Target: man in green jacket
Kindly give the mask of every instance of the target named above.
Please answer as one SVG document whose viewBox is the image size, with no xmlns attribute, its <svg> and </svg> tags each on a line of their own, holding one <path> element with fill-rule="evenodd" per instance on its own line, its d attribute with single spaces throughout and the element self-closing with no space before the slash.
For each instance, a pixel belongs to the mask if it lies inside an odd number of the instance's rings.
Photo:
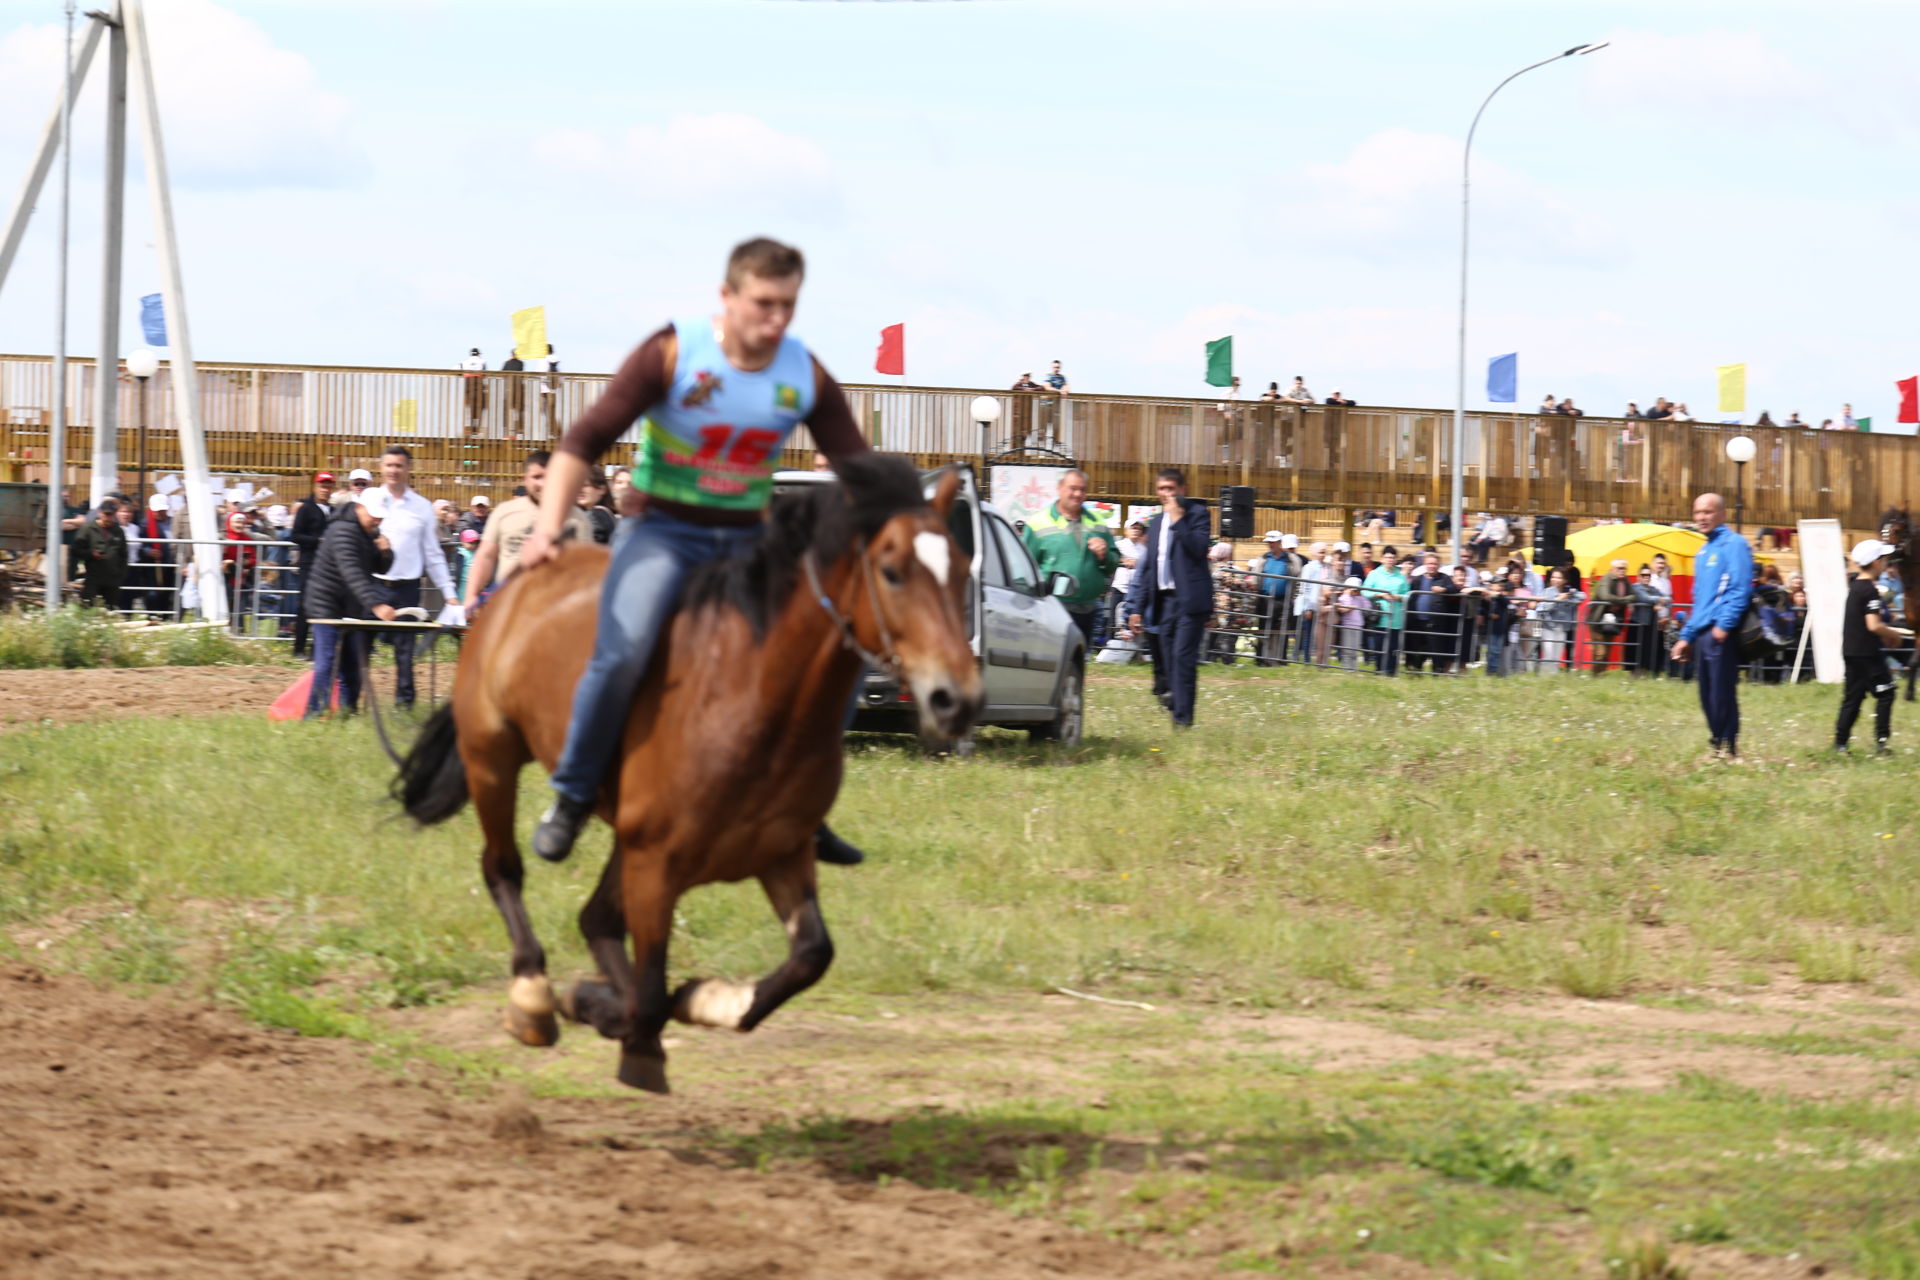
<svg viewBox="0 0 1920 1280">
<path fill-rule="evenodd" d="M 1071 468 L 1061 476 L 1055 503 L 1028 520 L 1021 537 L 1038 565 L 1043 583 L 1055 571 L 1071 574 L 1077 581 L 1075 591 L 1061 599 L 1091 647 L 1100 602 L 1121 562 L 1109 528 L 1084 507 L 1090 481 L 1086 472 Z"/>
</svg>

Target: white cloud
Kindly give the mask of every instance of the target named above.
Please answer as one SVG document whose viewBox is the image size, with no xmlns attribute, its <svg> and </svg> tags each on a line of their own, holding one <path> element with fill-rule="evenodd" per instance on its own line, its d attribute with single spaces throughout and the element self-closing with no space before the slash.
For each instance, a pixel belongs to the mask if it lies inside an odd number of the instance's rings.
<svg viewBox="0 0 1920 1280">
<path fill-rule="evenodd" d="M 365 153 L 349 135 L 350 101 L 321 87 L 314 66 L 302 55 L 278 47 L 258 24 L 206 0 L 170 0 L 147 11 L 170 175 L 175 183 L 187 188 L 332 187 L 357 181 L 369 168 Z M 0 139 L 24 141 L 35 138 L 58 97 L 63 38 L 60 25 L 21 26 L 0 37 Z M 77 166 L 97 150 L 106 59 L 104 40 L 82 93 L 75 128 Z M 82 39 L 84 19 L 76 27 L 76 48 Z M 138 138 L 138 126 L 130 119 L 129 137 Z"/>
<path fill-rule="evenodd" d="M 1429 263 L 1458 243 L 1462 141 L 1457 138 L 1396 128 L 1371 134 L 1338 163 L 1306 165 L 1298 176 L 1258 194 L 1253 203 L 1260 235 L 1273 234 L 1318 253 L 1331 249 L 1375 262 L 1414 260 Z M 1556 196 L 1550 189 L 1479 154 L 1473 161 L 1473 215 L 1476 257 L 1490 255 L 1565 264 L 1599 261 L 1619 251 L 1606 221 Z"/>
<path fill-rule="evenodd" d="M 1828 96 L 1829 88 L 1819 75 L 1768 44 L 1764 36 L 1754 31 L 1713 30 L 1671 35 L 1645 30 L 1619 30 L 1608 35 L 1612 46 L 1588 58 L 1586 90 L 1592 106 L 1669 118 L 1678 113 L 1703 114 L 1750 126 L 1756 112 L 1766 116 L 1800 112 Z"/>
<path fill-rule="evenodd" d="M 580 130 L 557 130 L 542 136 L 535 144 L 536 158 L 554 172 L 616 181 L 637 191 L 654 207 L 703 208 L 736 207 L 744 200 L 767 202 L 778 213 L 805 215 L 838 209 L 839 195 L 826 151 L 809 139 L 780 132 L 756 117 L 738 113 L 673 116 L 663 125 L 637 124 L 616 135 Z"/>
</svg>

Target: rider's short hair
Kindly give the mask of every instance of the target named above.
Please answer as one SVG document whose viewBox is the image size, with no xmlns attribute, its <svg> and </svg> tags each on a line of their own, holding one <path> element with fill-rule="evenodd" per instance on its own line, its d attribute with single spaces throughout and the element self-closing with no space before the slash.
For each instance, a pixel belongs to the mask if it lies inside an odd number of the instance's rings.
<svg viewBox="0 0 1920 1280">
<path fill-rule="evenodd" d="M 798 249 L 770 238 L 758 237 L 741 243 L 732 250 L 727 264 L 726 283 L 737 290 L 749 275 L 765 279 L 777 279 L 805 274 L 804 257 Z"/>
<path fill-rule="evenodd" d="M 1159 470 L 1156 474 L 1156 480 L 1169 480 L 1182 487 L 1186 486 L 1186 477 L 1181 469 L 1173 467 L 1167 467 Z"/>
<path fill-rule="evenodd" d="M 403 444 L 391 443 L 383 449 L 382 456 L 393 455 L 405 457 L 410 465 L 413 461 L 413 456 L 410 449 Z"/>
<path fill-rule="evenodd" d="M 527 467 L 538 465 L 544 467 L 550 464 L 551 451 L 542 449 L 529 452 L 526 456 L 523 463 L 523 470 Z"/>
</svg>

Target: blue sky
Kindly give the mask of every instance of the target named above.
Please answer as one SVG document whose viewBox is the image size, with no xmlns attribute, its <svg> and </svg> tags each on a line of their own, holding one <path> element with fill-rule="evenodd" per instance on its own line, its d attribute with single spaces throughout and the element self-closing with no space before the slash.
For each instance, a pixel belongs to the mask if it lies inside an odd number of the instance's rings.
<svg viewBox="0 0 1920 1280">
<path fill-rule="evenodd" d="M 1508 72 L 1579 42 L 1611 39 L 1610 49 L 1536 70 L 1502 91 L 1477 136 L 1469 404 L 1482 405 L 1484 358 L 1517 349 L 1523 405 L 1550 391 L 1600 413 L 1665 394 L 1712 418 L 1714 365 L 1749 363 L 1749 412 L 1894 415 L 1894 379 L 1920 371 L 1912 300 L 1920 290 L 1920 86 L 1910 72 L 1920 7 L 1890 4 L 1363 4 L 1046 2 L 876 3 L 273 3 L 149 0 L 197 350 L 204 359 L 447 366 L 473 345 L 503 356 L 510 310 L 539 302 L 569 368 L 606 369 L 663 318 L 706 310 L 729 244 L 762 232 L 801 244 L 812 264 L 797 329 L 845 381 L 868 380 L 879 327 L 907 322 L 909 383 L 998 387 L 1058 356 L 1082 391 L 1201 396 L 1203 341 L 1231 332 L 1249 385 L 1303 374 L 1320 395 L 1337 386 L 1365 404 L 1449 405 L 1453 397 L 1460 143 L 1479 99 Z M 0 0 L 0 187 L 14 191 L 57 84 L 59 3 Z M 73 351 L 97 347 L 98 86 L 77 119 Z M 53 205 L 47 198 L 0 302 L 0 350 L 52 347 Z M 158 288 L 143 189 L 130 191 L 128 300 Z"/>
</svg>

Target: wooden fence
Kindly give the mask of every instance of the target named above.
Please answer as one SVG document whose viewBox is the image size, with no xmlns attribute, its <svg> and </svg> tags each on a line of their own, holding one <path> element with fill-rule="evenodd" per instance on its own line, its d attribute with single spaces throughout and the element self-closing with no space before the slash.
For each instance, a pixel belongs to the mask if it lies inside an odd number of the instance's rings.
<svg viewBox="0 0 1920 1280">
<path fill-rule="evenodd" d="M 1434 409 L 1227 404 L 1212 400 L 1072 395 L 854 385 L 846 391 L 876 446 L 931 464 L 1049 443 L 1087 467 L 1097 497 L 1147 502 L 1156 467 L 1182 465 L 1196 494 L 1230 483 L 1251 484 L 1265 507 L 1444 509 L 1449 499 L 1452 414 Z M 1476 412 L 1467 417 L 1465 464 L 1467 508 L 1517 514 L 1686 519 L 1696 492 L 1743 488 L 1746 525 L 1789 525 L 1801 517 L 1836 517 L 1849 529 L 1874 528 L 1883 509 L 1920 497 L 1920 442 L 1910 436 Z M 469 381 L 455 371 L 204 363 L 198 367 L 210 462 L 216 474 L 280 478 L 281 494 L 301 493 L 311 472 L 374 465 L 385 442 L 403 440 L 414 452 L 421 491 L 461 499 L 482 491 L 498 502 L 517 480 L 524 452 L 547 445 L 599 395 L 608 374 L 491 374 Z M 0 480 L 43 478 L 53 398 L 51 359 L 0 355 Z M 170 370 L 163 368 L 147 389 L 148 471 L 178 469 Z M 69 367 L 70 460 L 82 475 L 90 457 L 94 399 L 91 360 L 72 360 Z M 133 380 L 122 374 L 119 407 L 121 472 L 129 486 L 139 461 L 140 398 Z M 1740 486 L 1723 446 L 1736 433 L 1753 437 L 1758 451 Z M 970 402 L 982 393 L 998 399 L 1002 418 L 990 434 L 972 421 Z M 802 432 L 785 461 L 804 466 L 811 446 Z M 609 463 L 628 461 L 630 445 L 622 443 Z"/>
</svg>

